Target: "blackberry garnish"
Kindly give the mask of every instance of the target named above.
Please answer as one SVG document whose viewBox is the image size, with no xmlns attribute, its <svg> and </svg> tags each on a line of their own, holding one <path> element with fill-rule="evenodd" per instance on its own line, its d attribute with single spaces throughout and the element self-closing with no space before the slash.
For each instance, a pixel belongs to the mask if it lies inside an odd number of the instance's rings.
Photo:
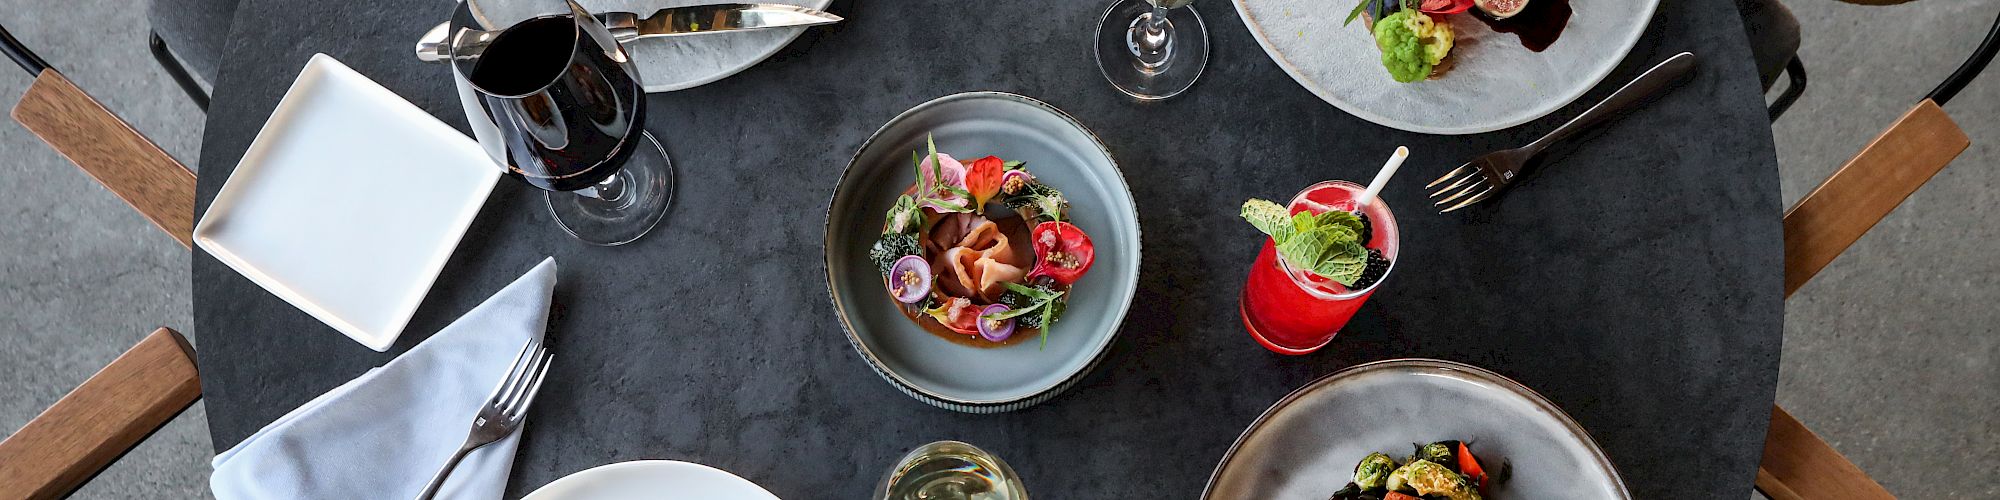
<svg viewBox="0 0 2000 500">
<path fill-rule="evenodd" d="M 1359 243 L 1364 246 L 1368 245 L 1371 241 L 1373 228 L 1371 220 L 1365 212 L 1354 212 L 1358 219 L 1361 225 L 1361 229 L 1359 232 Z"/>
<path fill-rule="evenodd" d="M 1382 279 L 1388 270 L 1391 262 L 1378 249 L 1368 249 L 1367 265 L 1360 276 L 1350 288 L 1356 290 L 1365 289 Z"/>
</svg>

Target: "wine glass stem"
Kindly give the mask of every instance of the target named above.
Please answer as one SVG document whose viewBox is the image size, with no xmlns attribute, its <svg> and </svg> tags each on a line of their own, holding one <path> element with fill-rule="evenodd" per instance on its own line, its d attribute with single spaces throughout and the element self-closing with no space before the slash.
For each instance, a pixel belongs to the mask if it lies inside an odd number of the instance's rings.
<svg viewBox="0 0 2000 500">
<path fill-rule="evenodd" d="M 1171 26 L 1167 21 L 1168 9 L 1153 4 L 1152 10 L 1142 24 L 1142 31 L 1139 42 L 1141 49 L 1150 52 L 1160 52 L 1166 47 L 1171 36 Z"/>
<path fill-rule="evenodd" d="M 624 198 L 626 187 L 626 182 L 624 178 L 627 174 L 622 169 L 594 185 L 573 191 L 578 195 L 610 202 L 617 202 Z"/>
</svg>

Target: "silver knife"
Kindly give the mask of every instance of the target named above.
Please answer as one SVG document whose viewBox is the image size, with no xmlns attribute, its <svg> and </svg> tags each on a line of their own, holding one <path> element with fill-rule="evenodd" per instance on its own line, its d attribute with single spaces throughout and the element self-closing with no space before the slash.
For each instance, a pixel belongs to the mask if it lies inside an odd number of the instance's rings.
<svg viewBox="0 0 2000 500">
<path fill-rule="evenodd" d="M 844 20 L 839 16 L 813 9 L 783 4 L 714 4 L 660 9 L 645 17 L 629 12 L 609 12 L 594 15 L 620 43 L 646 38 L 696 35 L 732 31 L 787 27 L 803 27 L 835 23 Z M 426 62 L 441 62 L 451 57 L 446 42 L 450 23 L 441 23 L 427 32 L 416 44 L 416 57 Z M 478 34 L 481 42 L 491 40 L 493 33 Z"/>
</svg>

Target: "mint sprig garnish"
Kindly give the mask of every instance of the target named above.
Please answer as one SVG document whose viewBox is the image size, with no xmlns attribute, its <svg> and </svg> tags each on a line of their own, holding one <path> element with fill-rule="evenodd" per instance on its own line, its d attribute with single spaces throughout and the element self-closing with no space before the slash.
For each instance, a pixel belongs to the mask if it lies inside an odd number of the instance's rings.
<svg viewBox="0 0 2000 500">
<path fill-rule="evenodd" d="M 1358 217 L 1346 211 L 1330 211 L 1318 214 L 1303 212 L 1288 215 L 1288 210 L 1283 206 L 1267 200 L 1251 199 L 1242 206 L 1241 216 L 1273 239 L 1278 253 L 1288 262 L 1346 286 L 1352 286 L 1366 269 L 1367 259 L 1366 249 L 1360 244 L 1359 235 L 1362 225 Z"/>
</svg>

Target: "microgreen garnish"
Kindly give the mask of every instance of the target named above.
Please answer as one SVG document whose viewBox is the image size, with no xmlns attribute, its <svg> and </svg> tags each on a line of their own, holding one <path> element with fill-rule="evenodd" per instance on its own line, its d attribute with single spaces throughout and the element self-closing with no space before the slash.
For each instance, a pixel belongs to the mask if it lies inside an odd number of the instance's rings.
<svg viewBox="0 0 2000 500">
<path fill-rule="evenodd" d="M 1288 216 L 1285 207 L 1266 200 L 1252 199 L 1243 204 L 1241 215 L 1254 226 L 1272 238 L 1279 253 L 1287 262 L 1347 286 L 1353 286 L 1366 268 L 1368 251 L 1359 243 L 1359 231 L 1363 228 L 1359 218 L 1350 212 L 1335 210 L 1317 214 L 1302 212 Z"/>
<path fill-rule="evenodd" d="M 1027 297 L 1031 300 L 1028 305 L 999 313 L 980 316 L 982 321 L 1003 321 L 1039 311 L 1039 324 L 1041 332 L 1041 345 L 1045 350 L 1048 330 L 1062 308 L 1061 302 L 1057 300 L 1067 292 L 1061 291 L 1046 291 L 1009 282 L 1004 286 L 1009 290 Z"/>
</svg>

